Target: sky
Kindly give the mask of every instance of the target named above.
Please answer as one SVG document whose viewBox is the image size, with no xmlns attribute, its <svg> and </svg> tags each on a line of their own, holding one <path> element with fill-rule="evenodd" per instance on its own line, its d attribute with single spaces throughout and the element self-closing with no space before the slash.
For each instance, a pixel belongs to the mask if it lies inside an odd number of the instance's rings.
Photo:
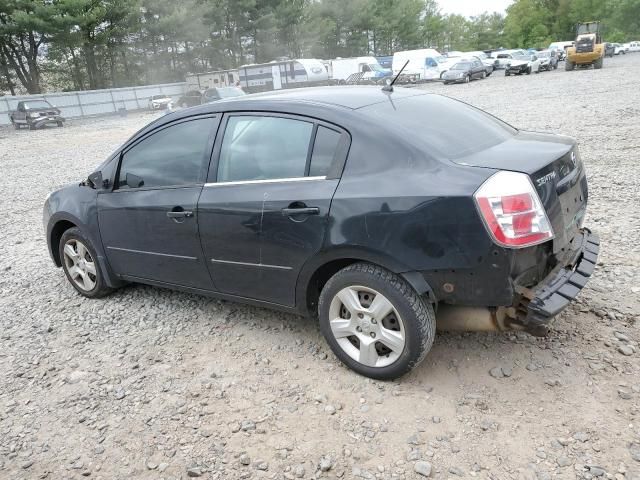
<svg viewBox="0 0 640 480">
<path fill-rule="evenodd" d="M 473 16 L 478 15 L 486 11 L 491 12 L 498 11 L 496 12 L 504 13 L 506 8 L 512 3 L 512 0 L 438 0 L 438 3 L 443 13 L 450 13 L 459 14 L 465 16 Z"/>
</svg>

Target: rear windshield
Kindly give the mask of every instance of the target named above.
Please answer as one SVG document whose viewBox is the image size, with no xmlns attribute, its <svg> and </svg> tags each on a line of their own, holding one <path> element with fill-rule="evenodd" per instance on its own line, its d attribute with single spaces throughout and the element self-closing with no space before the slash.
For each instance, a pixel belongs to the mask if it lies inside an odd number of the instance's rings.
<svg viewBox="0 0 640 480">
<path fill-rule="evenodd" d="M 428 94 L 395 99 L 364 107 L 362 111 L 376 118 L 389 127 L 399 131 L 404 135 L 408 135 L 413 139 L 418 138 L 426 147 L 427 153 L 435 157 L 453 160 L 494 146 L 512 138 L 518 132 L 514 128 L 492 116 L 464 103 L 443 96 Z"/>
</svg>

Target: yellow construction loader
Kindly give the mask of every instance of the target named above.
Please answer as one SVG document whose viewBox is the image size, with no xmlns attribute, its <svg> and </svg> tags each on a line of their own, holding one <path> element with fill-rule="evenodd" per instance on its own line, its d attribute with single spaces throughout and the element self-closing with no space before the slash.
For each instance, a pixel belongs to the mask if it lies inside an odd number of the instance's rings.
<svg viewBox="0 0 640 480">
<path fill-rule="evenodd" d="M 567 48 L 566 53 L 565 70 L 570 71 L 577 67 L 588 67 L 593 65 L 595 69 L 602 69 L 605 52 L 605 46 L 602 40 L 602 24 L 598 21 L 577 24 L 577 34 L 574 46 Z"/>
</svg>

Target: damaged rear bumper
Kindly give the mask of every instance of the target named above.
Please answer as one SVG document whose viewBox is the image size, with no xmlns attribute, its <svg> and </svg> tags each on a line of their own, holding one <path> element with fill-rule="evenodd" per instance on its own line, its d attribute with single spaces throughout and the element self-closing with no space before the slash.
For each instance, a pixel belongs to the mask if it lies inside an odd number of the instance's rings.
<svg viewBox="0 0 640 480">
<path fill-rule="evenodd" d="M 575 261 L 552 272 L 539 284 L 533 289 L 524 289 L 520 292 L 528 301 L 526 305 L 526 316 L 521 320 L 525 330 L 535 335 L 546 335 L 549 322 L 572 302 L 584 287 L 595 269 L 599 250 L 599 237 L 584 228 L 581 232 L 582 237 Z"/>
</svg>

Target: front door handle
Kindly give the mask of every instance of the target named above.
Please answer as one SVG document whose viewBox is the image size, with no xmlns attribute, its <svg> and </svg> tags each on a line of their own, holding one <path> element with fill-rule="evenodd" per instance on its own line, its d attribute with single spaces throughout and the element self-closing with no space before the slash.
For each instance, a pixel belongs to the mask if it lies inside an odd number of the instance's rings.
<svg viewBox="0 0 640 480">
<path fill-rule="evenodd" d="M 286 208 L 282 209 L 282 215 L 285 216 L 312 215 L 319 215 L 321 210 L 317 207 L 302 207 L 300 208 Z"/>
<path fill-rule="evenodd" d="M 193 217 L 193 212 L 191 211 L 184 210 L 184 208 L 180 206 L 176 206 L 166 213 L 166 216 L 171 219 L 176 223 L 183 223 L 187 217 L 188 218 Z"/>
<path fill-rule="evenodd" d="M 178 218 L 193 217 L 193 212 L 191 211 L 170 211 L 166 213 L 167 217 L 172 218 Z"/>
</svg>

